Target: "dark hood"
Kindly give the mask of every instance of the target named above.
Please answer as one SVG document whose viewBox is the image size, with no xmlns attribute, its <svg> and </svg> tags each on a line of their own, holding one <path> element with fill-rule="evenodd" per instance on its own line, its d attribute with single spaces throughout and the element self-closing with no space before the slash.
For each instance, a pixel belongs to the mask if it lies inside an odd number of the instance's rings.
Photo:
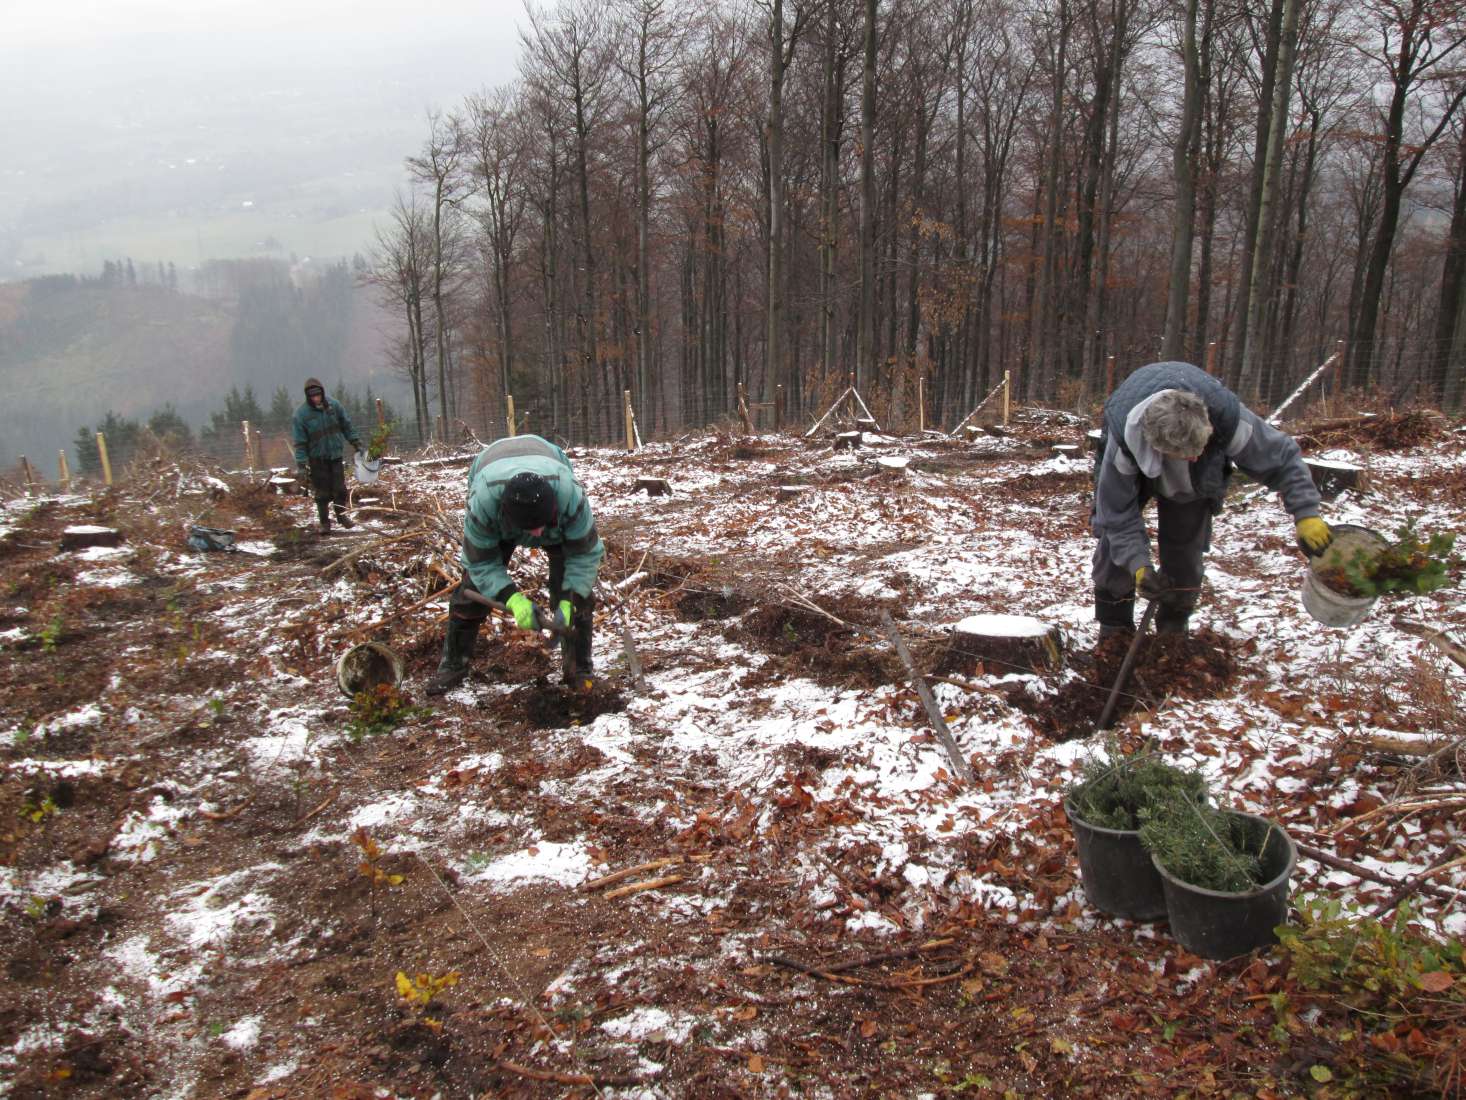
<svg viewBox="0 0 1466 1100">
<path fill-rule="evenodd" d="M 314 388 L 320 389 L 322 393 L 323 398 L 327 395 L 322 383 L 317 379 L 313 377 L 307 379 L 304 384 L 304 390 L 307 401 L 309 401 L 310 391 Z"/>
</svg>

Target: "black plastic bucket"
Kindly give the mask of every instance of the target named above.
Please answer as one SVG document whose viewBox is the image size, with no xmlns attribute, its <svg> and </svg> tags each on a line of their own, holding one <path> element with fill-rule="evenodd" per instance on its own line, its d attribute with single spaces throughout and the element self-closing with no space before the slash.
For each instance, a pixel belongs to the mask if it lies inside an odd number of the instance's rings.
<svg viewBox="0 0 1466 1100">
<path fill-rule="evenodd" d="M 1193 886 L 1173 877 L 1158 861 L 1153 861 L 1163 885 L 1171 933 L 1180 944 L 1195 955 L 1212 960 L 1226 960 L 1278 942 L 1274 928 L 1286 922 L 1291 877 L 1298 856 L 1292 840 L 1281 827 L 1259 816 L 1228 810 L 1229 815 L 1251 821 L 1258 830 L 1267 829 L 1267 838 L 1261 859 L 1262 884 L 1247 892 L 1221 892 Z"/>
<path fill-rule="evenodd" d="M 1167 906 L 1160 876 L 1148 851 L 1143 848 L 1137 831 L 1110 829 L 1092 825 L 1080 819 L 1066 798 L 1064 808 L 1075 836 L 1083 887 L 1090 904 L 1104 912 L 1136 921 L 1156 920 L 1167 915 Z"/>
</svg>

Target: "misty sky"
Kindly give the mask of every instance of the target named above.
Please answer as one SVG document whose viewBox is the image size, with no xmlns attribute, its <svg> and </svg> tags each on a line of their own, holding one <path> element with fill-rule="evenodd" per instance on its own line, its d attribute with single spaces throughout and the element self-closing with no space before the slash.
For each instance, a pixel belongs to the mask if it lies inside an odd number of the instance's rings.
<svg viewBox="0 0 1466 1100">
<path fill-rule="evenodd" d="M 66 270 L 92 274 L 107 257 L 176 262 L 182 270 L 227 254 L 346 255 L 371 245 L 371 223 L 404 179 L 401 162 L 421 144 L 429 107 L 456 109 L 467 93 L 512 79 L 524 9 L 516 0 L 8 0 L 0 43 L 0 149 L 0 280 Z"/>
</svg>

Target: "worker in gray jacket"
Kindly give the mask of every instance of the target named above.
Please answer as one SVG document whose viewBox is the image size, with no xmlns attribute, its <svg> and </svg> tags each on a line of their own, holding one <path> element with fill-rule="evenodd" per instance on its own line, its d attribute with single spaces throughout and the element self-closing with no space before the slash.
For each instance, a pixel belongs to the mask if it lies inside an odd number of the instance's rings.
<svg viewBox="0 0 1466 1100">
<path fill-rule="evenodd" d="M 467 593 L 474 592 L 504 604 L 520 629 L 536 629 L 547 619 L 568 630 L 578 679 L 583 683 L 592 675 L 593 588 L 604 551 L 588 500 L 562 449 L 535 435 L 521 435 L 496 441 L 481 452 L 470 468 L 461 557 L 462 578 L 450 601 L 449 620 L 440 665 L 424 689 L 428 695 L 442 694 L 465 680 L 479 628 L 490 609 Z M 544 616 L 512 580 L 506 568 L 517 546 L 545 548 L 549 561 L 550 616 Z"/>
<path fill-rule="evenodd" d="M 1099 464 L 1096 471 L 1092 527 L 1098 541 L 1093 560 L 1096 612 L 1102 636 L 1134 630 L 1134 596 L 1160 601 L 1156 616 L 1157 630 L 1184 635 L 1204 576 L 1203 556 L 1210 546 L 1213 515 L 1220 513 L 1234 466 L 1277 493 L 1295 521 L 1299 546 L 1310 555 L 1321 553 L 1333 537 L 1319 513 L 1320 498 L 1295 441 L 1257 417 L 1223 384 L 1194 365 L 1171 361 L 1138 368 L 1116 389 L 1105 403 Z M 1151 498 L 1156 499 L 1159 570 L 1153 566 L 1143 510 Z"/>
</svg>

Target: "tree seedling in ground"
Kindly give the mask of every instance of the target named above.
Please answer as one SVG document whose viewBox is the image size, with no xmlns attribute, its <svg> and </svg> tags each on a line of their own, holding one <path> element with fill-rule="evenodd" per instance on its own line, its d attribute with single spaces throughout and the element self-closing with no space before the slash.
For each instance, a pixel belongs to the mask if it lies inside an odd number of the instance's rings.
<svg viewBox="0 0 1466 1100">
<path fill-rule="evenodd" d="M 47 816 L 59 813 L 59 808 L 51 796 L 47 795 L 35 801 L 28 800 L 22 803 L 20 815 L 35 824 L 40 824 Z"/>
<path fill-rule="evenodd" d="M 1335 592 L 1358 598 L 1373 598 L 1390 594 L 1424 594 L 1445 586 L 1449 581 L 1448 571 L 1453 562 L 1454 533 L 1434 533 L 1424 537 L 1416 530 L 1415 521 L 1411 520 L 1396 530 L 1396 539 L 1375 553 L 1361 549 L 1339 564 L 1320 570 L 1319 579 Z"/>
<path fill-rule="evenodd" d="M 386 451 L 388 442 L 396 425 L 388 421 L 375 427 L 368 439 L 366 450 L 368 460 L 375 460 L 381 457 Z"/>
<path fill-rule="evenodd" d="M 352 843 L 360 849 L 363 856 L 358 868 L 360 874 L 367 879 L 371 887 L 371 909 L 374 920 L 376 916 L 375 898 L 378 888 L 388 888 L 400 885 L 405 879 L 405 875 L 386 872 L 380 865 L 383 853 L 376 841 L 368 835 L 364 827 L 358 827 L 351 836 Z"/>
<path fill-rule="evenodd" d="M 393 684 L 379 684 L 368 690 L 359 692 L 352 697 L 349 709 L 351 716 L 345 729 L 354 743 L 369 735 L 387 733 L 414 718 L 431 714 L 431 708 L 417 706 Z"/>
<path fill-rule="evenodd" d="M 428 973 L 419 973 L 410 978 L 404 971 L 398 971 L 394 979 L 398 996 L 407 1005 L 422 1011 L 421 1022 L 436 1033 L 442 1030 L 442 1021 L 427 1015 L 428 1006 L 434 997 L 443 990 L 457 984 L 461 974 L 457 971 L 451 971 L 436 977 Z"/>
<path fill-rule="evenodd" d="M 1119 830 L 1137 830 L 1162 808 L 1172 805 L 1176 796 L 1183 795 L 1199 803 L 1207 802 L 1206 780 L 1199 773 L 1178 768 L 1167 763 L 1151 750 L 1123 755 L 1113 742 L 1107 745 L 1105 756 L 1092 758 L 1085 762 L 1080 778 L 1067 791 L 1068 801 L 1080 819 L 1091 826 Z"/>
</svg>

